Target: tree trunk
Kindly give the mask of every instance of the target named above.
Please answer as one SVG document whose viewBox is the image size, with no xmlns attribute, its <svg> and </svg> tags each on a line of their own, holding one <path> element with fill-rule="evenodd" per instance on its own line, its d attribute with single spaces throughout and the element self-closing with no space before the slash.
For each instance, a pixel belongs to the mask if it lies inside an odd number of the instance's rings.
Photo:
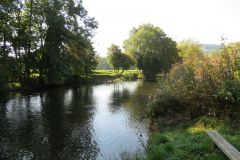
<svg viewBox="0 0 240 160">
<path fill-rule="evenodd" d="M 4 52 L 3 57 L 6 58 L 7 57 L 6 44 L 6 33 L 4 31 L 3 40 L 3 54 Z"/>
<path fill-rule="evenodd" d="M 125 70 L 124 68 L 119 75 L 121 76 Z"/>
<path fill-rule="evenodd" d="M 27 56 L 26 71 L 26 78 L 29 78 L 30 76 L 30 57 L 29 57 L 31 53 L 31 36 L 32 38 L 31 34 L 32 35 L 31 31 L 32 23 L 32 14 L 33 0 L 31 0 L 30 3 L 30 11 L 29 22 L 28 31 L 29 29 L 28 33 L 29 31 L 28 36 L 28 41 L 27 52 Z"/>
<path fill-rule="evenodd" d="M 18 27 L 17 34 L 18 38 L 17 36 L 17 42 L 15 43 L 17 43 L 15 47 L 16 48 L 15 51 L 16 58 L 20 59 L 21 55 L 20 54 L 20 44 L 21 40 L 20 36 L 21 24 L 21 15 L 22 3 L 20 4 L 21 8 L 18 10 L 17 15 Z"/>
<path fill-rule="evenodd" d="M 44 50 L 43 41 L 43 37 L 40 38 L 41 48 L 41 52 L 42 56 L 40 60 L 39 69 L 39 74 L 40 82 L 43 83 L 43 79 L 44 65 L 44 57 L 45 59 L 44 54 Z"/>
</svg>

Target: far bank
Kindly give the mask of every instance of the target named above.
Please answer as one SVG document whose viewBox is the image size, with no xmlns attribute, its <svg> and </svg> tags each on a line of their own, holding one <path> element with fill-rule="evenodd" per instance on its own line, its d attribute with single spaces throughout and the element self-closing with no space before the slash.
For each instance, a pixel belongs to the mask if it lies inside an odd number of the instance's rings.
<svg viewBox="0 0 240 160">
<path fill-rule="evenodd" d="M 20 92 L 25 93 L 34 92 L 42 90 L 45 90 L 49 88 L 54 88 L 64 86 L 76 86 L 84 84 L 94 84 L 109 83 L 113 83 L 119 81 L 129 81 L 133 80 L 142 79 L 142 72 L 139 70 L 126 70 L 121 73 L 121 74 L 116 72 L 115 70 L 93 70 L 91 74 L 88 76 L 73 76 L 67 80 L 63 83 L 57 83 L 53 84 L 45 83 L 39 79 L 39 75 L 34 75 L 29 79 L 21 83 L 19 82 L 15 82 L 9 83 L 7 87 L 5 88 L 0 89 L 0 94 L 5 94 L 11 92 Z"/>
</svg>

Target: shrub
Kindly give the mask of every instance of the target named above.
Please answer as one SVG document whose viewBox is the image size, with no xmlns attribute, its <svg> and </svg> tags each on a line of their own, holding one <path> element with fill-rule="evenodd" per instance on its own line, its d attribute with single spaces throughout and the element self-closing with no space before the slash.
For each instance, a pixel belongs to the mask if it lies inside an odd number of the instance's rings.
<svg viewBox="0 0 240 160">
<path fill-rule="evenodd" d="M 177 111 L 178 112 L 185 109 L 189 112 L 191 117 L 194 118 L 206 114 L 221 117 L 235 117 L 233 110 L 238 110 L 240 102 L 240 82 L 238 76 L 234 73 L 238 72 L 237 67 L 233 66 L 239 65 L 233 56 L 227 52 L 223 51 L 217 54 L 209 56 L 202 57 L 201 59 L 190 61 L 184 61 L 184 63 L 174 65 L 170 71 L 163 79 L 161 83 L 161 86 L 157 94 L 151 97 L 149 105 L 152 116 L 160 115 L 162 111 L 162 113 L 166 113 L 167 110 Z"/>
<path fill-rule="evenodd" d="M 0 73 L 1 71 L 0 76 L 0 89 L 2 89 L 6 88 L 8 81 L 8 75 L 6 70 L 3 66 L 2 67 L 0 63 Z"/>
</svg>

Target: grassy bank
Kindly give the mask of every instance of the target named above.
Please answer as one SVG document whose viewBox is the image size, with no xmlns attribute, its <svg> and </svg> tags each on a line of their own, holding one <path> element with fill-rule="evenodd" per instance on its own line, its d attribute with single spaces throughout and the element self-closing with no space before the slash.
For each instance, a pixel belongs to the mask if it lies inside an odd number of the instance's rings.
<svg viewBox="0 0 240 160">
<path fill-rule="evenodd" d="M 125 70 L 121 75 L 117 73 L 113 70 L 94 70 L 92 75 L 91 78 L 91 79 L 95 80 L 94 79 L 98 80 L 98 79 L 115 80 L 134 80 L 138 79 L 142 77 L 141 72 L 140 70 Z"/>
<path fill-rule="evenodd" d="M 235 50 L 231 47 L 225 47 L 224 49 L 215 53 L 210 55 L 206 55 L 199 53 L 193 53 L 183 58 L 181 63 L 173 65 L 170 71 L 161 78 L 160 86 L 158 92 L 150 97 L 149 102 L 149 116 L 152 121 L 153 126 L 160 126 L 160 128 L 154 127 L 154 133 L 149 144 L 147 159 L 155 159 L 172 159 L 202 159 L 221 160 L 226 158 L 220 150 L 213 147 L 211 140 L 206 136 L 205 131 L 209 129 L 215 129 L 219 132 L 240 151 L 240 123 L 240 119 L 239 115 L 240 111 L 240 70 L 239 49 Z"/>
<path fill-rule="evenodd" d="M 13 91 L 11 92 L 20 91 L 32 91 L 46 88 L 50 87 L 54 87 L 68 85 L 77 85 L 81 84 L 98 83 L 102 83 L 118 81 L 123 80 L 135 80 L 141 78 L 141 71 L 137 70 L 125 70 L 121 75 L 117 74 L 114 70 L 93 70 L 92 74 L 86 77 L 75 76 L 71 79 L 70 79 L 65 82 L 66 83 L 50 85 L 52 84 L 41 84 L 39 81 L 39 75 L 35 74 L 31 76 L 31 79 L 27 80 L 22 84 L 19 82 L 13 82 L 8 84 L 5 88 L 0 88 L 0 92 L 6 92 Z"/>
<path fill-rule="evenodd" d="M 152 138 L 148 147 L 147 159 L 152 160 L 178 160 L 182 159 L 187 160 L 223 160 L 227 159 L 223 153 L 218 148 L 214 147 L 213 143 L 208 137 L 205 132 L 206 130 L 213 129 L 217 130 L 221 134 L 232 144 L 240 151 L 240 129 L 232 128 L 227 122 L 223 122 L 213 118 L 206 117 L 202 117 L 193 122 L 189 124 L 181 125 L 180 124 L 174 127 L 169 127 L 163 128 L 153 134 Z"/>
</svg>

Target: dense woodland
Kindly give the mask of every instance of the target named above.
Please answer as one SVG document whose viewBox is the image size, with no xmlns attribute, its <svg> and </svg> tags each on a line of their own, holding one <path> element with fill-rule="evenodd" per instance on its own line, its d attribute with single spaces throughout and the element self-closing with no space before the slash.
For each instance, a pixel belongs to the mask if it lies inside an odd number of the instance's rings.
<svg viewBox="0 0 240 160">
<path fill-rule="evenodd" d="M 22 85 L 34 83 L 49 84 L 59 84 L 63 83 L 74 76 L 87 76 L 96 65 L 96 58 L 91 39 L 97 26 L 97 22 L 93 18 L 88 16 L 87 12 L 83 6 L 81 0 L 74 0 L 60 1 L 52 0 L 48 1 L 42 0 L 26 0 L 22 1 L 12 0 L 4 0 L 0 2 L 0 12 L 1 18 L 0 31 L 0 82 L 1 88 L 6 87 L 7 84 L 11 82 L 20 82 Z"/>
</svg>

